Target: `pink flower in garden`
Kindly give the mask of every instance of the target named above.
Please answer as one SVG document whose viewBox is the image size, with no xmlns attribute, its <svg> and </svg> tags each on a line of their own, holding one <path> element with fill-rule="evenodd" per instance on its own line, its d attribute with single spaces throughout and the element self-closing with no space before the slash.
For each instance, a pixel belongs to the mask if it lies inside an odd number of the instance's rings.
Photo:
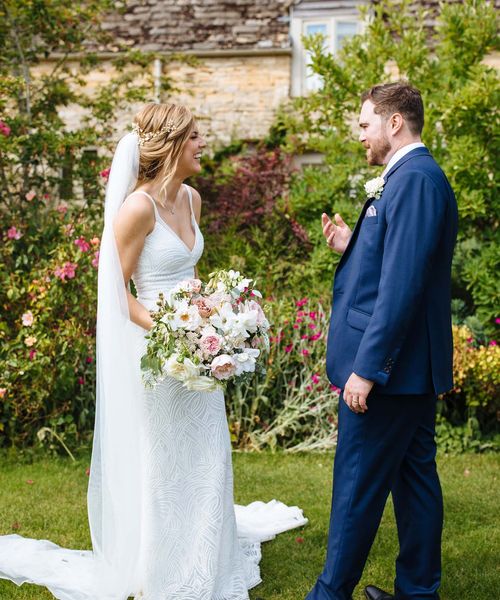
<svg viewBox="0 0 500 600">
<path fill-rule="evenodd" d="M 305 541 L 303 537 L 297 537 L 295 541 L 300 544 L 304 543 L 304 541 Z"/>
<path fill-rule="evenodd" d="M 22 315 L 22 322 L 23 326 L 30 326 L 32 325 L 34 321 L 34 317 L 31 311 L 28 311 Z"/>
<path fill-rule="evenodd" d="M 489 344 L 491 346 L 496 346 L 498 345 L 496 341 L 495 340 L 491 340 Z"/>
<path fill-rule="evenodd" d="M 43 195 L 43 199 L 45 200 L 49 200 L 50 199 L 50 195 L 48 193 L 44 193 Z"/>
<path fill-rule="evenodd" d="M 0 399 L 4 397 L 6 395 L 7 389 L 8 388 L 0 388 Z"/>
<path fill-rule="evenodd" d="M 309 316 L 312 320 L 316 320 L 317 316 L 317 313 L 315 311 L 311 311 L 310 313 L 309 311 Z"/>
<path fill-rule="evenodd" d="M 229 379 L 235 372 L 236 368 L 233 359 L 228 355 L 222 355 L 215 357 L 210 366 L 212 375 L 217 379 L 221 380 L 225 379 Z"/>
<path fill-rule="evenodd" d="M 37 338 L 34 336 L 29 336 L 25 338 L 24 342 L 27 347 L 31 347 L 37 342 Z"/>
<path fill-rule="evenodd" d="M 310 340 L 313 341 L 317 341 L 321 336 L 321 332 L 319 332 L 309 337 Z"/>
<path fill-rule="evenodd" d="M 98 268 L 99 263 L 99 259 L 100 253 L 101 252 L 97 251 L 94 253 L 94 257 L 91 263 L 94 268 Z"/>
<path fill-rule="evenodd" d="M 296 312 L 297 317 L 302 317 L 306 315 L 307 314 L 303 311 L 297 311 L 297 314 Z"/>
<path fill-rule="evenodd" d="M 100 241 L 99 237 L 93 237 L 90 241 L 90 243 L 94 246 L 98 246 L 100 245 Z"/>
<path fill-rule="evenodd" d="M 25 194 L 25 197 L 27 201 L 31 201 L 36 197 L 36 193 L 32 190 Z"/>
<path fill-rule="evenodd" d="M 334 391 L 335 392 L 340 392 L 340 388 L 339 388 L 336 386 L 332 384 L 330 386 L 330 390 Z"/>
<path fill-rule="evenodd" d="M 109 178 L 110 172 L 110 168 L 106 169 L 105 169 L 100 172 L 99 175 L 103 178 L 107 180 Z"/>
<path fill-rule="evenodd" d="M 83 236 L 78 237 L 75 241 L 74 239 L 74 244 L 83 252 L 87 252 L 89 251 L 91 246 L 90 246 L 89 242 L 87 242 Z"/>
<path fill-rule="evenodd" d="M 309 350 L 305 349 L 304 348 L 301 352 L 302 355 L 304 356 L 308 356 L 310 354 Z"/>
<path fill-rule="evenodd" d="M 64 215 L 67 211 L 68 209 L 68 205 L 67 203 L 63 201 L 64 202 L 60 202 L 56 208 L 57 212 Z"/>
<path fill-rule="evenodd" d="M 315 325 L 311 323 L 309 324 L 309 328 L 314 330 L 315 328 L 316 330 L 316 325 Z"/>
<path fill-rule="evenodd" d="M 470 344 L 473 343 L 474 340 L 473 337 L 468 337 L 466 341 Z"/>
<path fill-rule="evenodd" d="M 299 329 L 299 325 L 295 324 L 293 326 L 294 329 Z"/>
<path fill-rule="evenodd" d="M 4 121 L 0 120 L 0 134 L 6 136 L 4 137 L 8 137 L 10 135 L 11 131 L 11 129 Z"/>
<path fill-rule="evenodd" d="M 297 317 L 296 319 L 296 323 L 302 323 L 303 319 L 301 317 Z"/>
<path fill-rule="evenodd" d="M 28 479 L 27 481 L 26 479 L 26 484 L 31 485 L 35 482 L 34 481 L 30 479 Z"/>
<path fill-rule="evenodd" d="M 54 271 L 54 275 L 63 281 L 74 278 L 77 266 L 77 264 L 71 262 L 67 262 L 61 267 L 57 267 Z"/>
<path fill-rule="evenodd" d="M 87 356 L 86 358 L 86 362 L 87 364 L 91 364 L 93 361 L 93 357 L 91 356 Z"/>
<path fill-rule="evenodd" d="M 293 344 L 292 344 L 285 346 L 284 350 L 285 350 L 286 353 L 290 353 L 293 349 Z"/>
<path fill-rule="evenodd" d="M 69 237 L 73 235 L 74 231 L 74 226 L 71 224 L 66 224 L 63 229 L 64 235 L 68 236 Z"/>
<path fill-rule="evenodd" d="M 83 377 L 79 377 L 78 380 L 78 384 L 80 385 L 84 385 L 85 381 Z"/>
<path fill-rule="evenodd" d="M 310 337 L 306 334 L 305 334 L 301 336 L 301 339 L 304 340 L 308 339 Z"/>
<path fill-rule="evenodd" d="M 204 353 L 210 355 L 214 355 L 218 353 L 221 347 L 221 340 L 220 336 L 214 334 L 212 335 L 206 335 L 201 338 L 199 343 L 200 347 Z"/>
<path fill-rule="evenodd" d="M 306 304 L 307 304 L 308 300 L 308 298 L 304 298 L 296 302 L 296 306 L 299 308 L 300 308 Z"/>
<path fill-rule="evenodd" d="M 320 376 L 316 373 L 312 375 L 311 378 L 314 384 L 318 384 L 320 381 Z"/>
<path fill-rule="evenodd" d="M 8 229 L 7 234 L 8 239 L 14 239 L 19 240 L 24 235 L 14 226 L 13 226 Z"/>
<path fill-rule="evenodd" d="M 309 392 L 313 390 L 311 389 L 313 389 L 311 385 L 307 385 L 306 388 L 306 390 Z"/>
<path fill-rule="evenodd" d="M 37 353 L 37 351 L 33 349 L 31 349 L 29 353 L 29 360 L 34 360 L 35 357 Z"/>
<path fill-rule="evenodd" d="M 495 321 L 496 324 L 500 324 L 500 318 L 496 318 Z"/>
</svg>

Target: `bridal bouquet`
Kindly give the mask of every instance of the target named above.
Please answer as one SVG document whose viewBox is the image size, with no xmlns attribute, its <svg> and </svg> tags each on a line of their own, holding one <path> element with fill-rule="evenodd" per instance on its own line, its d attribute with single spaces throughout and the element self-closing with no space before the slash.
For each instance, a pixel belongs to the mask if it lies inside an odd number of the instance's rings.
<svg viewBox="0 0 500 600">
<path fill-rule="evenodd" d="M 211 273 L 209 282 L 205 285 L 198 278 L 180 282 L 166 295 L 160 294 L 157 304 L 159 309 L 151 314 L 155 324 L 147 336 L 147 349 L 141 360 L 144 384 L 148 387 L 153 387 L 168 375 L 182 382 L 188 390 L 209 391 L 225 385 L 229 379 L 241 377 L 256 370 L 262 347 L 269 348 L 268 332 L 269 324 L 259 303 L 262 294 L 253 287 L 253 280 L 243 277 L 237 270 L 221 271 Z"/>
</svg>

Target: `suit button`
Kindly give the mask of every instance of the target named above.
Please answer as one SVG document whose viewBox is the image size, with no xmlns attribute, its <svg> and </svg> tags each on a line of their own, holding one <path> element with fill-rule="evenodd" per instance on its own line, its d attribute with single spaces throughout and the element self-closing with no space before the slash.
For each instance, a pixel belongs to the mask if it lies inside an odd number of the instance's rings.
<svg viewBox="0 0 500 600">
<path fill-rule="evenodd" d="M 383 370 L 386 374 L 389 374 L 390 372 L 390 368 L 386 366 Z"/>
</svg>

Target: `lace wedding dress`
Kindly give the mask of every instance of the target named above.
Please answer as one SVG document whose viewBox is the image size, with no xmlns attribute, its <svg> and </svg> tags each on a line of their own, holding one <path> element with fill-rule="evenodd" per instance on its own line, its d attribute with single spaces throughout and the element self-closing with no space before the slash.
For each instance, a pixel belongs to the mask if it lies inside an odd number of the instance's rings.
<svg viewBox="0 0 500 600">
<path fill-rule="evenodd" d="M 179 381 L 168 378 L 152 390 L 142 390 L 140 427 L 142 484 L 141 488 L 140 543 L 134 589 L 127 592 L 142 600 L 248 600 L 248 590 L 259 583 L 260 542 L 271 539 L 278 533 L 307 523 L 300 509 L 273 501 L 269 503 L 256 502 L 246 507 L 233 505 L 233 478 L 230 440 L 222 392 L 192 392 L 185 389 Z M 17 583 L 30 582 L 46 586 L 60 600 L 124 600 L 128 594 L 120 596 L 112 589 L 103 589 L 90 551 L 78 551 L 63 549 L 47 541 L 30 540 L 16 535 L 0 536 L 0 577 L 11 579 Z M 153 231 L 147 236 L 133 279 L 141 304 L 153 310 L 160 291 L 166 292 L 179 282 L 194 276 L 194 268 L 203 251 L 203 237 L 191 210 L 192 225 L 195 236 L 194 246 L 190 249 L 159 215 L 154 199 L 148 195 L 154 208 L 156 220 Z M 143 338 L 136 357 L 142 353 L 146 343 Z M 192 191 L 187 187 L 190 205 Z"/>
</svg>

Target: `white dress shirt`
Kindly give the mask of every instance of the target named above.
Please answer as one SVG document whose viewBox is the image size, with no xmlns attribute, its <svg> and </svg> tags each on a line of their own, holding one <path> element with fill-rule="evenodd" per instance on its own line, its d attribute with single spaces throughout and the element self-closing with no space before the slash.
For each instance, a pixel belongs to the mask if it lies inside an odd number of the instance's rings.
<svg viewBox="0 0 500 600">
<path fill-rule="evenodd" d="M 388 163 L 381 176 L 381 177 L 385 177 L 389 171 L 394 165 L 397 162 L 402 158 L 408 153 L 416 148 L 425 147 L 425 146 L 421 141 L 416 143 L 412 143 L 402 147 L 394 154 Z"/>
</svg>

